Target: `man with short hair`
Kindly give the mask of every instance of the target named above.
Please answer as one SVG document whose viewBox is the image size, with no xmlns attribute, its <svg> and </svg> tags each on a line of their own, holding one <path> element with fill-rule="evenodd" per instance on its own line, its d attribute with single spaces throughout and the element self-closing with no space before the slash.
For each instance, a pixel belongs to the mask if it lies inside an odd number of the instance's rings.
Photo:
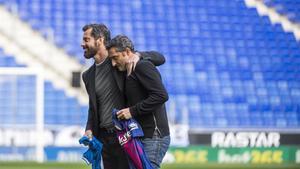
<svg viewBox="0 0 300 169">
<path fill-rule="evenodd" d="M 102 154 L 104 167 L 106 169 L 124 169 L 128 168 L 128 162 L 124 153 L 117 139 L 112 120 L 112 112 L 113 108 L 121 109 L 125 107 L 125 97 L 123 92 L 125 76 L 124 72 L 121 72 L 112 67 L 111 61 L 108 57 L 108 52 L 106 48 L 110 41 L 110 30 L 103 24 L 88 24 L 83 27 L 83 40 L 81 45 L 84 50 L 84 57 L 87 59 L 93 58 L 95 62 L 91 67 L 82 74 L 82 76 L 89 98 L 89 103 L 88 116 L 85 135 L 90 137 L 94 136 L 102 142 L 103 144 Z M 158 65 L 163 64 L 164 58 L 162 55 L 156 52 L 142 52 L 141 54 Z M 132 60 L 136 63 L 138 59 L 137 53 L 134 53 L 134 59 L 133 59 L 127 63 L 130 72 L 134 66 L 134 62 Z"/>
<path fill-rule="evenodd" d="M 146 154 L 150 161 L 153 168 L 159 168 L 163 158 L 168 149 L 170 142 L 169 129 L 167 115 L 165 105 L 164 103 L 168 100 L 168 94 L 162 82 L 161 75 L 154 65 L 149 60 L 139 60 L 137 63 L 134 71 L 126 77 L 125 84 L 125 94 L 128 105 L 128 107 L 117 112 L 117 117 L 120 119 L 128 119 L 132 118 L 136 119 L 143 129 L 144 136 L 141 140 L 143 144 Z M 112 61 L 112 65 L 122 71 L 127 71 L 127 64 L 134 56 L 134 48 L 133 44 L 129 38 L 123 35 L 119 35 L 112 39 L 108 47 L 109 55 Z"/>
</svg>

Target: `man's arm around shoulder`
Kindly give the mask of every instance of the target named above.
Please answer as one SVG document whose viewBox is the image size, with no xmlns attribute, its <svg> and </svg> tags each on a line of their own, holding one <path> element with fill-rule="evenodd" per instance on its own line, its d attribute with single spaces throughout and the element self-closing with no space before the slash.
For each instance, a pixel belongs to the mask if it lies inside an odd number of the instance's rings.
<svg viewBox="0 0 300 169">
<path fill-rule="evenodd" d="M 140 53 L 141 60 L 142 59 L 143 59 L 151 61 L 155 66 L 159 66 L 165 63 L 165 57 L 160 53 L 156 51 L 147 51 L 143 52 L 137 52 Z"/>
</svg>

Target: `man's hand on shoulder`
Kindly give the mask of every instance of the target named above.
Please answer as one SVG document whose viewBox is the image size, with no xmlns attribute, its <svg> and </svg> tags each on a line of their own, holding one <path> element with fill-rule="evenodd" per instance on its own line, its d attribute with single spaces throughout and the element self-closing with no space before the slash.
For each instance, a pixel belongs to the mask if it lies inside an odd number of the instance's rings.
<svg viewBox="0 0 300 169">
<path fill-rule="evenodd" d="M 132 57 L 128 60 L 126 64 L 127 76 L 129 76 L 134 70 L 138 61 L 140 60 L 140 54 L 137 52 L 133 54 L 133 57 Z"/>
</svg>

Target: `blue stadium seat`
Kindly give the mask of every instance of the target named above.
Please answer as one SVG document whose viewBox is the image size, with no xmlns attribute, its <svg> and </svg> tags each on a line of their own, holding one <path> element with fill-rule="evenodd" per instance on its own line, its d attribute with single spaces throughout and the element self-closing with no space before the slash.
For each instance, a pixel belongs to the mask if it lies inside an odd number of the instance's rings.
<svg viewBox="0 0 300 169">
<path fill-rule="evenodd" d="M 3 119 L 0 124 L 0 125 L 13 124 L 32 124 L 35 122 L 36 102 L 35 98 L 36 92 L 35 76 L 19 76 L 14 79 L 6 81 L 2 75 L 0 75 L 0 119 Z M 50 82 L 46 81 L 44 84 L 45 92 L 45 121 L 46 125 L 56 124 L 60 124 L 64 125 L 65 123 L 75 125 L 80 125 L 84 124 L 87 114 L 86 106 L 81 106 L 76 99 L 65 95 L 66 94 L 62 91 L 54 88 Z M 25 65 L 18 64 L 15 60 L 13 56 L 7 56 L 4 52 L 2 48 L 0 48 L 0 67 L 24 67 Z M 63 118 L 60 114 L 64 114 Z"/>
</svg>

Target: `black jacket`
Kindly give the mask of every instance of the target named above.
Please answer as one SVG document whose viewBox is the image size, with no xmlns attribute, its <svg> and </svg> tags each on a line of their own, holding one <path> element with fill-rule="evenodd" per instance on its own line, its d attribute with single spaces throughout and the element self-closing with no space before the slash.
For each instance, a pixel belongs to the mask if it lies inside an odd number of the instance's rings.
<svg viewBox="0 0 300 169">
<path fill-rule="evenodd" d="M 164 103 L 168 100 L 168 94 L 164 86 L 159 72 L 156 68 L 150 61 L 146 60 L 140 60 L 137 64 L 134 72 L 130 76 L 126 77 L 125 88 L 125 93 L 128 104 L 130 107 L 130 111 L 133 117 L 138 121 L 142 128 L 144 132 L 144 136 L 151 139 L 156 128 L 162 137 L 169 135 L 169 129 L 166 110 Z"/>
<path fill-rule="evenodd" d="M 90 130 L 94 133 L 92 134 L 98 138 L 99 138 L 99 124 L 100 124 L 97 109 L 96 97 L 95 84 L 95 74 L 96 66 L 94 63 L 91 67 L 82 74 L 82 78 L 84 82 L 89 98 L 88 118 L 87 121 L 86 126 L 86 130 Z M 165 61 L 165 60 L 164 56 L 157 52 L 152 51 L 150 52 L 141 52 L 142 59 L 150 60 L 152 62 L 157 66 L 162 65 Z M 124 94 L 124 84 L 126 75 L 125 72 L 121 72 L 116 69 L 113 69 L 113 75 L 119 89 L 122 94 Z"/>
</svg>

